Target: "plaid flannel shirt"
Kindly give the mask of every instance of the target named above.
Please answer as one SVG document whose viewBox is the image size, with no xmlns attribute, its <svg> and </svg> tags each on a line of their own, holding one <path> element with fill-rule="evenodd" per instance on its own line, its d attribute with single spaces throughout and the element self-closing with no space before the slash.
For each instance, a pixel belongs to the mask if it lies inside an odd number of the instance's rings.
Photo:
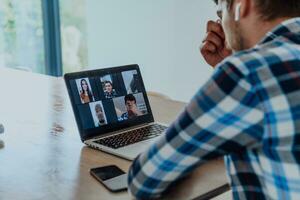
<svg viewBox="0 0 300 200">
<path fill-rule="evenodd" d="M 271 32 L 257 45 L 252 49 L 236 53 L 219 64 L 212 77 L 197 93 L 176 121 L 171 125 L 163 136 L 147 151 L 139 156 L 133 163 L 129 172 L 129 191 L 134 197 L 143 199 L 159 197 L 173 182 L 184 176 L 203 163 L 225 155 L 225 163 L 233 194 L 233 199 L 300 199 L 300 18 L 293 18 L 282 23 Z"/>
</svg>

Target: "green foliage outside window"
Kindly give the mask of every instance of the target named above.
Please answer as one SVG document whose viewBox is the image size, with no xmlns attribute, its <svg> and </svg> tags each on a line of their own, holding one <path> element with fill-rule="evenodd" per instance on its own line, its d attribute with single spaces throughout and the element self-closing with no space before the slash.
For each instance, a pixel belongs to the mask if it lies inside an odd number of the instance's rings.
<svg viewBox="0 0 300 200">
<path fill-rule="evenodd" d="M 44 46 L 43 33 L 42 20 L 41 1 L 37 0 L 15 1 L 17 0 L 1 0 L 0 7 L 0 67 L 5 67 L 20 68 L 40 73 L 45 73 L 44 64 Z"/>
<path fill-rule="evenodd" d="M 0 0 L 0 67 L 7 67 L 21 69 L 41 73 L 45 73 L 45 58 L 42 9 L 41 0 Z M 86 6 L 86 0 L 60 0 L 60 9 L 61 29 L 63 68 L 64 72 L 76 71 L 82 69 L 88 65 L 87 37 L 86 30 Z"/>
</svg>

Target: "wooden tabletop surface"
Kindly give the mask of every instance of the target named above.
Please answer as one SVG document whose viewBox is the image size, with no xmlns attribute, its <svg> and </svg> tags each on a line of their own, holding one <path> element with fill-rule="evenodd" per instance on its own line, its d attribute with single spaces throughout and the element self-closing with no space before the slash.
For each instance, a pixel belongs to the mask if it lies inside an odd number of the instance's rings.
<svg viewBox="0 0 300 200">
<path fill-rule="evenodd" d="M 72 110 L 62 78 L 58 78 L 2 68 L 0 72 L 0 89 L 1 93 L 0 110 L 0 121 L 5 127 L 5 134 L 0 136 L 5 141 L 5 147 L 0 150 L 0 200 L 36 200 L 40 199 L 75 200 L 79 199 L 92 200 L 98 200 L 131 199 L 127 192 L 113 193 L 108 191 L 89 174 L 89 169 L 110 164 L 114 164 L 127 171 L 131 163 L 125 160 L 87 147 L 81 143 Z M 200 167 L 187 178 L 172 188 L 165 199 L 202 199 L 226 190 L 227 182 L 223 160 L 216 160 Z M 150 102 L 156 121 L 170 124 L 184 107 L 184 103 L 149 95 Z"/>
</svg>

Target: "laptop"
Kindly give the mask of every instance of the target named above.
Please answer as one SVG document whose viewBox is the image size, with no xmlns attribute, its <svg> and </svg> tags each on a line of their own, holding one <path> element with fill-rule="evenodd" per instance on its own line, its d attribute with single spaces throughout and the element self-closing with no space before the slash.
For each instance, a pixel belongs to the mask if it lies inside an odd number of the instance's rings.
<svg viewBox="0 0 300 200">
<path fill-rule="evenodd" d="M 144 85 L 138 64 L 130 65 L 110 68 L 65 74 L 64 77 L 79 131 L 80 137 L 83 143 L 92 148 L 100 150 L 129 160 L 134 160 L 138 155 L 144 151 L 166 130 L 167 126 L 161 123 L 154 122 L 154 119 Z"/>
</svg>

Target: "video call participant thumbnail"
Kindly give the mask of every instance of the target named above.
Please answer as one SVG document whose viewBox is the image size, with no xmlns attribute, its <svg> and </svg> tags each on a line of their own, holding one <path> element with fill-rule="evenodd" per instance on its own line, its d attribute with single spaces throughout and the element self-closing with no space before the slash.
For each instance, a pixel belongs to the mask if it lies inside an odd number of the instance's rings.
<svg viewBox="0 0 300 200">
<path fill-rule="evenodd" d="M 87 81 L 86 79 L 81 79 L 80 82 L 80 89 L 79 94 L 80 92 L 80 97 L 81 101 L 83 104 L 88 103 L 94 100 L 93 96 Z"/>
<path fill-rule="evenodd" d="M 96 124 L 97 128 L 98 126 L 102 126 L 106 124 L 106 121 L 105 121 L 103 109 L 100 104 L 97 104 L 96 103 L 95 108 L 96 115 L 98 119 L 98 123 Z"/>
<path fill-rule="evenodd" d="M 117 96 L 117 94 L 115 90 L 114 88 L 113 90 L 113 85 L 111 81 L 105 81 L 104 84 L 104 92 L 105 98 L 113 98 Z"/>
<path fill-rule="evenodd" d="M 136 99 L 133 94 L 129 94 L 124 97 L 124 101 L 126 108 L 127 111 L 125 112 L 121 115 L 119 120 L 122 121 L 122 120 L 133 119 L 137 117 L 137 116 L 141 116 L 142 114 L 139 110 L 137 106 Z"/>
<path fill-rule="evenodd" d="M 139 80 L 138 75 L 136 70 L 130 70 L 132 71 L 128 71 L 122 72 L 122 75 L 126 90 L 127 94 L 137 93 L 141 91 L 140 81 Z"/>
<path fill-rule="evenodd" d="M 93 116 L 95 127 L 99 127 L 107 124 L 107 121 L 105 113 L 101 101 L 97 102 L 95 102 L 90 104 L 90 109 Z"/>
</svg>

